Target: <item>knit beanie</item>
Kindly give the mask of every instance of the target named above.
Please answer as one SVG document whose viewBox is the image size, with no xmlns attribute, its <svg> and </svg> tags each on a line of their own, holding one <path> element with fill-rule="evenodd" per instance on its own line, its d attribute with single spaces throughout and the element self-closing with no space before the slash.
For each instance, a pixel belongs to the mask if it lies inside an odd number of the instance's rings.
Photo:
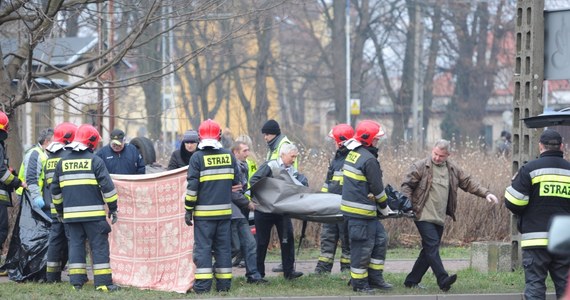
<svg viewBox="0 0 570 300">
<path fill-rule="evenodd" d="M 184 133 L 182 141 L 183 143 L 194 142 L 192 143 L 197 143 L 199 142 L 199 138 L 198 133 L 194 130 L 189 130 Z"/>
<path fill-rule="evenodd" d="M 279 125 L 276 120 L 270 119 L 264 124 L 261 130 L 262 133 L 265 134 L 269 134 L 280 135 L 281 133 L 281 131 Z"/>
</svg>

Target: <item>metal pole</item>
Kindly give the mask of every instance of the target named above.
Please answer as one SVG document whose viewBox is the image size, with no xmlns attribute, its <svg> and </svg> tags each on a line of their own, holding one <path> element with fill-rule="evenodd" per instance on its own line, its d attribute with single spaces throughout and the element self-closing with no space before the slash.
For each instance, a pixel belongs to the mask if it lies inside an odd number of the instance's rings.
<svg viewBox="0 0 570 300">
<path fill-rule="evenodd" d="M 167 134 L 168 132 L 167 125 L 167 98 L 166 91 L 168 83 L 166 76 L 167 71 L 166 68 L 163 68 L 161 80 L 162 97 L 161 101 L 162 113 L 162 130 L 163 136 L 162 135 L 163 146 L 163 150 L 168 140 Z M 167 50 L 167 36 L 168 32 L 165 36 L 164 33 L 161 38 L 161 55 L 163 67 L 167 59 L 166 48 Z M 162 9 L 163 18 L 162 23 L 163 31 L 168 29 L 166 14 L 168 13 L 166 6 L 163 6 Z"/>
<path fill-rule="evenodd" d="M 347 124 L 351 125 L 351 107 L 350 103 L 351 81 L 351 72 L 350 49 L 350 0 L 346 0 L 346 19 L 345 26 L 346 52 L 345 50 L 346 56 L 346 119 Z"/>
<path fill-rule="evenodd" d="M 114 0 L 110 0 L 108 6 L 109 15 L 109 19 L 108 40 L 108 45 L 109 49 L 113 49 L 114 45 L 114 25 L 115 27 L 114 19 Z M 109 130 L 113 130 L 115 127 L 115 92 L 114 88 L 108 88 L 109 106 Z M 114 85 L 115 79 L 115 70 L 113 65 L 109 70 L 109 77 L 110 85 Z M 112 60 L 114 55 L 110 53 L 110 59 Z"/>
<path fill-rule="evenodd" d="M 419 132 L 418 128 L 419 124 L 419 81 L 419 58 L 420 46 L 419 48 L 420 40 L 419 36 L 420 34 L 419 30 L 420 16 L 420 8 L 417 1 L 414 2 L 415 14 L 414 19 L 415 21 L 413 25 L 414 35 L 414 60 L 413 64 L 414 72 L 413 92 L 412 99 L 413 103 L 412 106 L 412 115 L 413 127 L 412 125 L 413 132 L 412 136 L 413 140 L 414 151 L 418 151 L 419 147 L 418 142 Z"/>
<path fill-rule="evenodd" d="M 413 66 L 414 70 L 413 95 L 412 101 L 413 101 L 412 109 L 413 133 L 413 140 L 414 150 L 417 151 L 421 150 L 423 143 L 422 141 L 423 133 L 421 129 L 423 124 L 421 114 L 421 108 L 423 107 L 422 88 L 422 76 L 420 68 L 420 59 L 422 51 L 422 38 L 421 38 L 423 29 L 421 17 L 422 17 L 421 7 L 418 1 L 414 1 L 415 8 L 414 37 L 414 59 Z"/>
</svg>

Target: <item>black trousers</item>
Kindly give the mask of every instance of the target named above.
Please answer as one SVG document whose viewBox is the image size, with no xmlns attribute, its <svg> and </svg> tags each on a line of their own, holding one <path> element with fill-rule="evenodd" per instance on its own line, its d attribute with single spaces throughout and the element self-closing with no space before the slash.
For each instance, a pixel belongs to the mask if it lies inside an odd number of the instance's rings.
<svg viewBox="0 0 570 300">
<path fill-rule="evenodd" d="M 373 285 L 378 285 L 382 283 L 385 258 L 386 256 L 387 236 L 384 228 L 378 219 L 364 219 L 348 217 L 344 216 L 344 222 L 345 230 L 347 231 L 350 245 L 350 259 L 351 285 L 355 288 L 360 289 L 369 288 L 371 283 Z"/>
<path fill-rule="evenodd" d="M 440 289 L 442 281 L 448 277 L 448 273 L 445 270 L 439 253 L 439 249 L 444 229 L 443 226 L 428 222 L 420 221 L 415 221 L 415 224 L 420 234 L 422 241 L 422 249 L 411 271 L 407 276 L 405 280 L 405 285 L 411 285 L 420 283 L 424 275 L 430 267 L 435 275 Z"/>
<path fill-rule="evenodd" d="M 216 290 L 220 292 L 223 291 L 229 291 L 231 287 L 232 272 L 231 257 L 231 219 L 213 220 L 195 219 L 194 224 L 194 247 L 193 260 L 196 266 L 195 283 L 193 288 L 195 292 L 200 293 L 209 292 L 212 287 L 214 276 L 216 280 Z M 212 263 L 212 253 L 215 260 L 215 264 Z"/>
<path fill-rule="evenodd" d="M 341 247 L 342 251 L 340 260 L 341 266 L 341 270 L 343 269 L 350 268 L 350 250 L 348 236 L 345 232 L 343 223 L 336 223 L 330 224 L 324 223 L 321 228 L 320 242 L 321 248 L 321 253 L 318 259 L 316 270 L 330 273 L 333 267 L 334 260 L 339 240 L 341 241 Z"/>
<path fill-rule="evenodd" d="M 257 245 L 257 268 L 261 276 L 265 277 L 265 267 L 264 263 L 266 258 L 267 250 L 270 240 L 272 227 L 276 226 L 281 248 L 281 254 L 284 276 L 287 277 L 294 271 L 295 253 L 294 239 L 292 223 L 290 218 L 277 214 L 263 213 L 255 210 L 255 221 Z"/>
<path fill-rule="evenodd" d="M 8 215 L 7 206 L 3 205 L 0 204 L 0 253 L 2 252 L 3 246 L 4 243 L 7 238 L 9 229 Z"/>
<path fill-rule="evenodd" d="M 570 257 L 550 254 L 546 248 L 538 248 L 536 249 L 523 249 L 522 253 L 523 257 L 523 264 L 525 275 L 525 288 L 524 295 L 526 300 L 535 299 L 545 299 L 546 287 L 545 281 L 548 274 L 549 273 L 554 283 L 557 300 L 562 298 L 567 282 L 567 278 L 570 265 Z"/>
<path fill-rule="evenodd" d="M 70 223 L 65 223 L 66 228 L 69 236 L 69 271 L 70 283 L 73 285 L 83 285 L 86 281 L 87 276 L 86 263 L 86 256 L 85 241 L 88 240 L 92 256 L 94 279 L 94 283 L 95 287 L 106 286 L 113 284 L 110 263 L 110 253 L 108 236 L 112 229 L 105 219 L 100 221 L 94 221 Z"/>
<path fill-rule="evenodd" d="M 61 281 L 61 273 L 68 259 L 68 236 L 64 224 L 57 221 L 53 221 L 50 230 L 47 255 L 47 265 L 46 278 L 48 282 L 57 282 Z"/>
</svg>

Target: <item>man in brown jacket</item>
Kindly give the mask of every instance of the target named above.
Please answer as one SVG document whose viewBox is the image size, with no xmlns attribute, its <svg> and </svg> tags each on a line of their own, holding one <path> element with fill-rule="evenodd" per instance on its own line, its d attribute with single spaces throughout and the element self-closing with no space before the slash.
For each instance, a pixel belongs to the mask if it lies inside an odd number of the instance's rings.
<svg viewBox="0 0 570 300">
<path fill-rule="evenodd" d="M 455 221 L 455 213 L 457 205 L 457 187 L 469 193 L 486 198 L 488 202 L 498 203 L 497 197 L 453 163 L 447 160 L 450 154 L 450 142 L 446 140 L 438 140 L 432 150 L 431 156 L 414 162 L 408 171 L 401 186 L 404 194 L 411 199 L 416 217 L 415 223 L 422 239 L 422 249 L 411 271 L 405 279 L 404 285 L 409 288 L 424 288 L 419 284 L 423 276 L 430 267 L 435 275 L 439 286 L 442 291 L 448 291 L 457 278 L 455 274 L 449 275 L 445 270 L 439 254 L 439 247 L 443 233 L 446 215 L 448 215 Z"/>
</svg>

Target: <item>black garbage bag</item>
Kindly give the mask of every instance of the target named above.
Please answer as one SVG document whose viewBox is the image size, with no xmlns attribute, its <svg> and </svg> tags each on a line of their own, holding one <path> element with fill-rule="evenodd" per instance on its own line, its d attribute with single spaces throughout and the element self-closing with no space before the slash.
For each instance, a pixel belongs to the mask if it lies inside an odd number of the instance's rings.
<svg viewBox="0 0 570 300">
<path fill-rule="evenodd" d="M 388 216 L 384 216 L 378 213 L 379 218 L 393 218 L 404 217 L 415 218 L 415 213 L 413 212 L 412 205 L 411 201 L 405 195 L 400 192 L 396 190 L 389 184 L 385 187 L 385 192 L 387 196 L 388 207 L 389 206 L 391 210 L 396 214 Z"/>
<path fill-rule="evenodd" d="M 12 235 L 7 256 L 4 264 L 0 269 L 6 269 L 10 280 L 18 282 L 31 281 L 45 281 L 46 276 L 47 256 L 48 245 L 51 222 L 51 218 L 40 209 L 33 207 L 29 199 L 29 195 L 27 191 L 24 191 L 18 215 Z"/>
</svg>

